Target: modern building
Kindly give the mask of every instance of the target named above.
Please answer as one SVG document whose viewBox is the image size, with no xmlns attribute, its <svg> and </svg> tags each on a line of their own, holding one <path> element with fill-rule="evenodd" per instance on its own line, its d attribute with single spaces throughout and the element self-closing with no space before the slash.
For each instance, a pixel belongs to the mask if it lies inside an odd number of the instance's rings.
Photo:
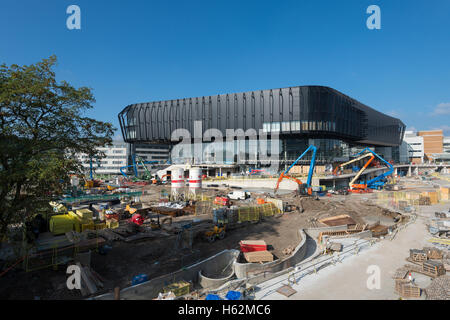
<svg viewBox="0 0 450 320">
<path fill-rule="evenodd" d="M 278 162 L 285 165 L 291 163 L 310 145 L 314 145 L 318 148 L 317 161 L 323 163 L 348 160 L 349 156 L 367 146 L 380 150 L 398 163 L 399 150 L 404 134 L 405 126 L 401 120 L 382 113 L 332 88 L 320 86 L 298 86 L 293 87 L 209 96 L 133 104 L 126 107 L 119 113 L 119 120 L 124 140 L 132 144 L 150 143 L 167 145 L 170 149 L 170 156 L 173 163 L 204 163 L 259 167 Z M 310 160 L 307 154 L 305 161 Z"/>
<path fill-rule="evenodd" d="M 408 151 L 408 155 L 410 162 L 415 163 L 423 163 L 424 161 L 424 137 L 422 136 L 418 136 L 415 132 L 411 131 L 406 131 L 405 134 L 404 140 L 407 144 Z"/>
<path fill-rule="evenodd" d="M 450 154 L 450 137 L 444 137 L 443 142 L 443 152 L 446 153 Z"/>
<path fill-rule="evenodd" d="M 88 155 L 84 154 L 79 154 L 78 157 L 82 164 L 86 175 L 89 176 L 91 169 L 91 161 L 92 165 L 93 174 L 102 175 L 115 175 L 120 174 L 120 168 L 127 165 L 128 161 L 128 146 L 126 142 L 113 141 L 112 146 L 100 148 L 98 149 L 105 154 L 105 157 L 101 159 L 95 159 L 97 158 L 90 159 Z"/>
</svg>

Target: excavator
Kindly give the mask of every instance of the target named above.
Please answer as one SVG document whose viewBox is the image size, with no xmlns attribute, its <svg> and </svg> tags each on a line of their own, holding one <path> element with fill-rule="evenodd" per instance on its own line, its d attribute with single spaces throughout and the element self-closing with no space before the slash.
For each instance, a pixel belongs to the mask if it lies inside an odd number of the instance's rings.
<svg viewBox="0 0 450 320">
<path fill-rule="evenodd" d="M 366 182 L 368 188 L 372 189 L 376 189 L 379 190 L 383 188 L 385 184 L 385 179 L 394 172 L 394 168 L 392 164 L 391 163 L 392 161 L 389 162 L 384 159 L 369 148 L 365 148 L 364 150 L 359 153 L 360 154 L 365 151 L 368 151 L 378 158 L 381 162 L 384 162 L 389 169 L 388 171 Z"/>
<path fill-rule="evenodd" d="M 370 149 L 366 147 L 362 151 L 355 155 L 356 156 L 360 155 L 366 151 L 369 152 L 354 159 L 344 163 L 336 167 L 333 173 L 336 176 L 338 169 L 343 167 L 354 162 L 370 157 L 370 158 L 349 183 L 349 192 L 358 193 L 362 193 L 367 192 L 371 189 L 381 189 L 384 185 L 383 179 L 393 173 L 393 166 L 388 162 L 380 156 Z M 367 183 L 357 184 L 355 183 L 357 180 L 375 158 L 376 157 L 387 165 L 389 169 L 388 171 L 366 182 Z"/>
<path fill-rule="evenodd" d="M 361 156 L 344 163 L 336 167 L 334 171 L 333 170 L 333 175 L 337 175 L 339 169 L 345 167 L 345 166 L 350 164 L 361 160 L 365 158 L 370 157 L 370 158 L 365 164 L 358 172 L 352 180 L 350 181 L 349 186 L 349 192 L 360 193 L 366 192 L 367 190 L 367 185 L 363 184 L 355 184 L 355 182 L 365 170 L 374 159 L 375 157 L 372 153 L 368 153 Z"/>
<path fill-rule="evenodd" d="M 273 193 L 276 193 L 282 180 L 286 178 L 287 179 L 294 181 L 299 185 L 299 190 L 300 194 L 304 195 L 308 194 L 309 196 L 313 194 L 311 186 L 312 176 L 313 176 L 316 156 L 317 148 L 311 144 L 291 165 L 288 169 L 281 173 L 277 181 L 276 186 Z M 294 177 L 288 175 L 289 172 L 305 154 L 309 152 L 311 149 L 313 153 L 310 164 L 308 176 L 306 184 Z"/>
</svg>

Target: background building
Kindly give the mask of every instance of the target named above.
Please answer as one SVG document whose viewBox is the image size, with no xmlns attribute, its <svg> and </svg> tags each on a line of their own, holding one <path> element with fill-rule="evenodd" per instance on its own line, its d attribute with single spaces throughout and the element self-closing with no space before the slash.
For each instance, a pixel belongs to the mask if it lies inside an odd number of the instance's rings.
<svg viewBox="0 0 450 320">
<path fill-rule="evenodd" d="M 430 131 L 419 131 L 416 135 L 423 137 L 424 141 L 424 146 L 425 160 L 430 161 L 434 159 L 433 154 L 439 154 L 443 153 L 443 130 L 432 130 Z"/>
<path fill-rule="evenodd" d="M 424 151 L 424 140 L 423 136 L 418 136 L 415 132 L 411 131 L 406 131 L 405 134 L 404 140 L 407 144 L 408 151 L 408 155 L 410 162 L 419 163 L 423 163 L 425 154 Z"/>
<path fill-rule="evenodd" d="M 128 162 L 128 146 L 126 142 L 113 141 L 112 146 L 108 147 L 99 148 L 99 150 L 105 153 L 105 158 L 100 160 L 95 158 L 92 161 L 93 174 L 102 175 L 113 175 L 120 174 L 120 167 L 126 166 Z M 87 154 L 79 154 L 78 157 L 82 163 L 86 175 L 89 176 L 90 172 L 91 161 Z"/>
<path fill-rule="evenodd" d="M 294 160 L 311 144 L 318 147 L 317 162 L 322 163 L 348 160 L 349 156 L 367 146 L 377 149 L 390 160 L 399 161 L 399 147 L 402 142 L 405 126 L 400 120 L 377 111 L 331 88 L 319 86 L 294 87 L 201 97 L 162 101 L 129 105 L 119 113 L 119 120 L 124 140 L 132 144 L 143 143 L 165 144 L 171 147 L 183 140 L 171 138 L 175 129 L 184 129 L 191 134 L 190 139 L 183 139 L 187 144 L 190 152 L 176 154 L 178 159 L 170 159 L 174 162 L 239 164 L 240 165 L 263 166 L 267 164 L 261 135 L 278 136 L 279 140 L 269 142 L 278 144 L 278 161 L 286 165 Z M 217 129 L 223 135 L 220 141 L 215 140 L 209 129 Z M 195 128 L 199 123 L 201 128 L 200 138 L 195 141 Z M 235 130 L 241 129 L 246 133 L 243 139 L 237 138 Z"/>
</svg>

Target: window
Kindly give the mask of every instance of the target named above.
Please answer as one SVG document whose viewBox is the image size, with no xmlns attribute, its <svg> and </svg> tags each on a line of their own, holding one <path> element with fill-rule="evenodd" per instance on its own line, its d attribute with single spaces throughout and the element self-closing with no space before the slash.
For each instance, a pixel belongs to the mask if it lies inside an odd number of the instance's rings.
<svg viewBox="0 0 450 320">
<path fill-rule="evenodd" d="M 301 130 L 300 125 L 300 121 L 291 121 L 291 130 L 294 131 L 299 131 Z"/>
<path fill-rule="evenodd" d="M 263 132 L 270 132 L 270 123 L 263 123 Z"/>
<path fill-rule="evenodd" d="M 282 122 L 282 128 L 281 128 L 283 132 L 287 132 L 291 130 L 290 127 L 290 122 Z"/>
<path fill-rule="evenodd" d="M 280 130 L 280 122 L 273 122 L 271 127 L 271 131 L 274 132 L 279 132 Z"/>
</svg>

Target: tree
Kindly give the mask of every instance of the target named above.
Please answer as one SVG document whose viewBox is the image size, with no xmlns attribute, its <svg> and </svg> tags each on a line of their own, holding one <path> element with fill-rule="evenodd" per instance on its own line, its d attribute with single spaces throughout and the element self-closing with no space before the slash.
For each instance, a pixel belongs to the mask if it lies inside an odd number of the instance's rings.
<svg viewBox="0 0 450 320">
<path fill-rule="evenodd" d="M 84 153 L 90 156 L 103 156 L 96 148 L 111 144 L 113 134 L 115 130 L 111 123 L 98 121 L 84 116 L 86 110 L 91 109 L 95 100 L 90 88 L 85 87 L 75 88 L 65 81 L 57 82 L 53 69 L 57 60 L 54 55 L 33 65 L 23 66 L 1 64 L 0 69 L 0 240 L 6 235 L 8 225 L 15 223 L 24 223 L 32 216 L 36 208 L 49 201 L 52 196 L 61 194 L 62 190 L 61 180 L 67 183 L 69 179 L 69 173 L 80 173 L 81 165 L 74 155 L 78 153 Z"/>
</svg>

